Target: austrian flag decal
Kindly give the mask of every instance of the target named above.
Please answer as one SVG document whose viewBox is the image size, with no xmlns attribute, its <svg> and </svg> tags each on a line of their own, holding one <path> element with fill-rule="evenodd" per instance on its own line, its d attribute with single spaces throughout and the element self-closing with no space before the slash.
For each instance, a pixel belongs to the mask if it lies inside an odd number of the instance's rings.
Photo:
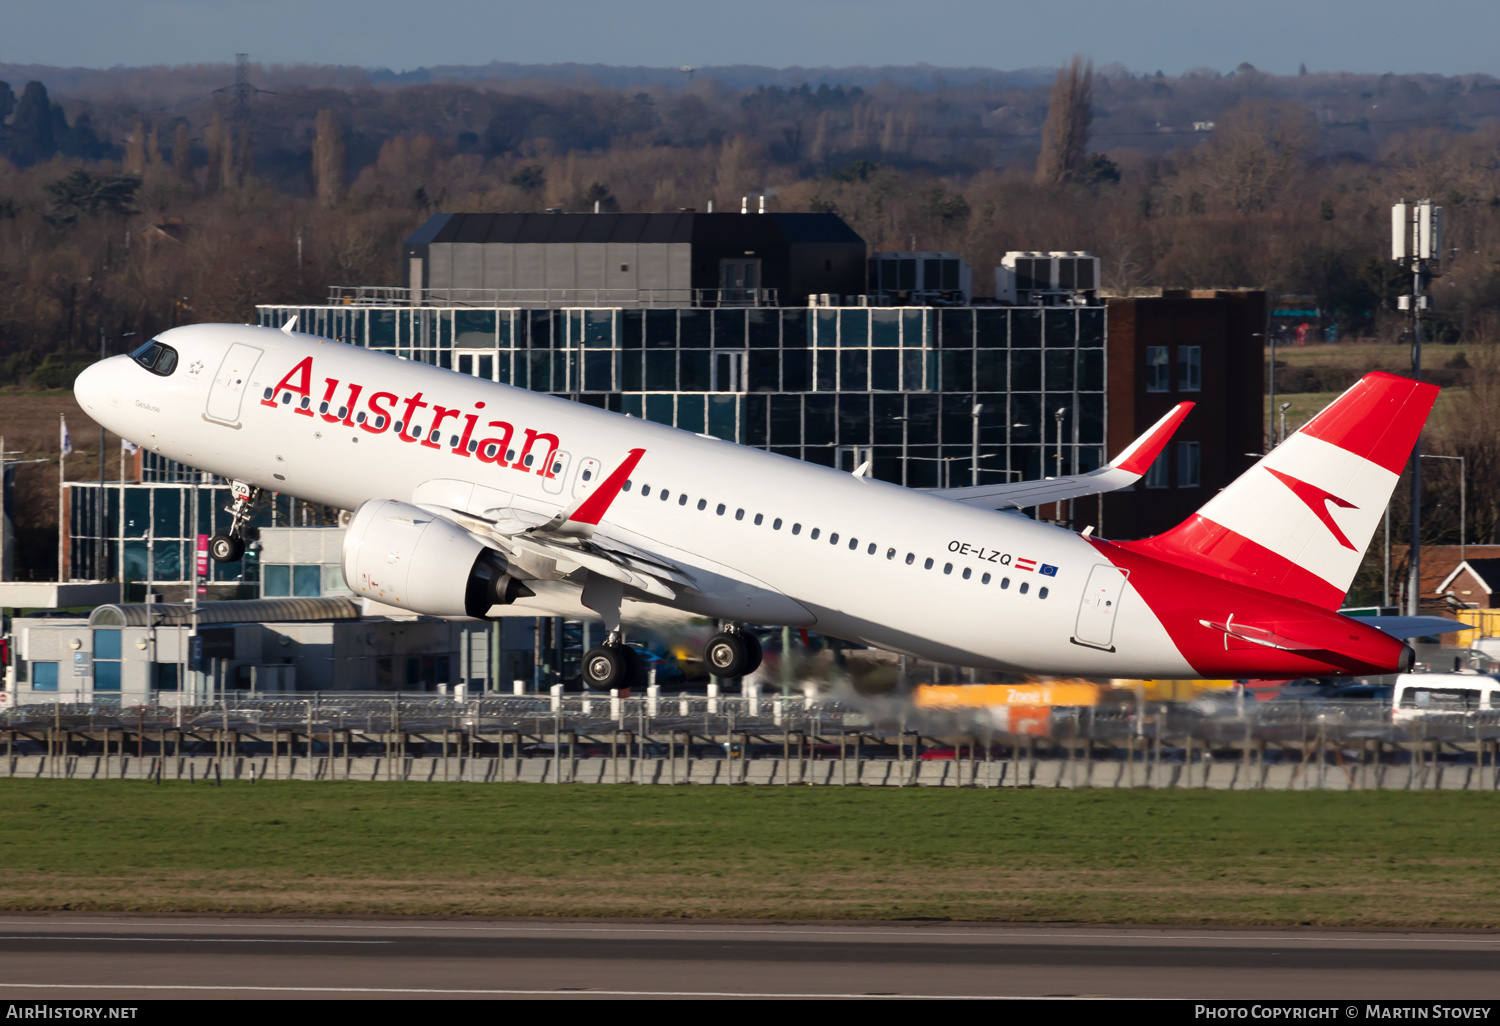
<svg viewBox="0 0 1500 1026">
<path fill-rule="evenodd" d="M 1028 571 L 1034 571 L 1037 566 L 1037 560 L 1020 557 L 1016 557 L 1014 565 L 1017 570 Z"/>
</svg>

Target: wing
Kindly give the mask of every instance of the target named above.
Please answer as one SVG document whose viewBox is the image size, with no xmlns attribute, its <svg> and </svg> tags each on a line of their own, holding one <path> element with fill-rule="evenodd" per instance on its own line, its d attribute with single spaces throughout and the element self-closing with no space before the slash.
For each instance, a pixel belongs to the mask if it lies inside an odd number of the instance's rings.
<svg viewBox="0 0 1500 1026">
<path fill-rule="evenodd" d="M 696 582 L 678 566 L 650 552 L 611 537 L 601 523 L 644 453 L 644 449 L 633 449 L 605 479 L 565 508 L 542 509 L 508 494 L 461 481 L 431 481 L 420 487 L 412 499 L 420 508 L 453 521 L 505 555 L 512 574 L 525 579 L 585 583 L 589 572 L 608 578 L 670 603 L 681 590 L 696 590 Z"/>
<path fill-rule="evenodd" d="M 1087 474 L 957 488 L 930 490 L 934 494 L 967 504 L 993 509 L 1022 509 L 1042 504 L 1115 490 L 1132 485 L 1142 477 L 1160 454 L 1177 428 L 1195 404 L 1185 401 L 1179 404 L 1128 447 L 1111 463 Z"/>
</svg>

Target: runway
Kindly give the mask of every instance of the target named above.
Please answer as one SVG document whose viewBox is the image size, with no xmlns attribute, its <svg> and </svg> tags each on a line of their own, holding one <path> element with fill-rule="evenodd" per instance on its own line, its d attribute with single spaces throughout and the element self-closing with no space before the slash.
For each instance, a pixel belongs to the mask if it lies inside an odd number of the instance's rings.
<svg viewBox="0 0 1500 1026">
<path fill-rule="evenodd" d="M 0 1000 L 116 1000 L 182 998 L 535 998 L 706 997 L 941 998 L 1136 997 L 1212 999 L 1500 1000 L 1500 934 L 1057 926 L 1002 926 L 943 923 L 785 924 L 429 919 L 367 919 L 106 915 L 0 916 Z"/>
</svg>

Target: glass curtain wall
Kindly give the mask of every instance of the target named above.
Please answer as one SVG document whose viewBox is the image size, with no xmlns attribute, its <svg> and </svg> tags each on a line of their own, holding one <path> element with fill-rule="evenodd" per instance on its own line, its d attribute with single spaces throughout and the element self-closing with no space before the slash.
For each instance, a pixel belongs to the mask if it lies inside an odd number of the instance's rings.
<svg viewBox="0 0 1500 1026">
<path fill-rule="evenodd" d="M 69 580 L 123 580 L 129 583 L 185 583 L 191 579 L 194 540 L 197 533 L 212 534 L 228 529 L 230 517 L 225 510 L 231 500 L 229 487 L 120 483 L 68 482 L 69 532 Z M 209 561 L 211 578 L 215 583 L 256 580 L 253 557 L 236 563 L 220 564 Z M 196 531 L 193 522 L 193 491 L 198 493 Z"/>
</svg>

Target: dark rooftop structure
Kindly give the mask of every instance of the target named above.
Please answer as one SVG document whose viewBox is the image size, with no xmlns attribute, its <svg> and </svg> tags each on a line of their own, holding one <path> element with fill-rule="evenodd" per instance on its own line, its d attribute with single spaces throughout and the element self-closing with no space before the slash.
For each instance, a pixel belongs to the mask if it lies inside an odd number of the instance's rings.
<svg viewBox="0 0 1500 1026">
<path fill-rule="evenodd" d="M 853 296 L 865 292 L 866 243 L 846 224 L 832 213 L 682 213 L 436 213 L 403 243 L 403 275 L 413 303 L 490 304 L 542 306 L 806 306 L 809 295 Z"/>
</svg>

